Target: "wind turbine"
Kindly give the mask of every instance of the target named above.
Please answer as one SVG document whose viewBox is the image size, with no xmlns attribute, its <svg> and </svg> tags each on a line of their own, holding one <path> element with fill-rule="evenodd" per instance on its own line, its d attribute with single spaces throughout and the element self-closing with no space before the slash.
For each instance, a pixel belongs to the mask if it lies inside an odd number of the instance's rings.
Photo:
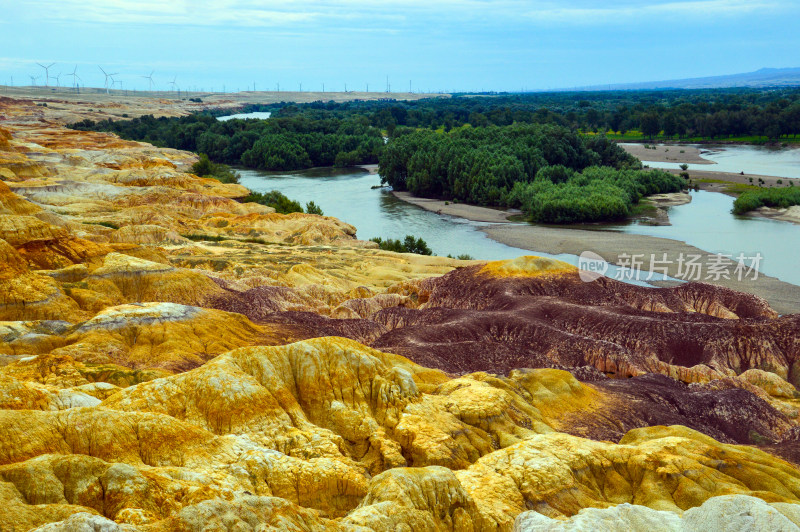
<svg viewBox="0 0 800 532">
<path fill-rule="evenodd" d="M 153 82 L 152 76 L 154 72 L 155 71 L 151 71 L 150 75 L 146 76 L 141 76 L 144 78 L 148 80 L 149 82 L 149 90 L 152 91 L 154 80 Z"/>
<path fill-rule="evenodd" d="M 36 76 L 30 75 L 29 78 L 30 76 L 32 86 L 36 87 L 36 81 L 39 77 L 40 76 Z"/>
<path fill-rule="evenodd" d="M 60 87 L 60 77 L 62 74 L 60 71 L 58 74 L 53 77 L 56 79 L 57 84 L 57 88 Z"/>
<path fill-rule="evenodd" d="M 108 80 L 112 78 L 112 85 L 113 83 L 113 78 L 112 76 L 119 74 L 117 73 L 108 74 L 102 67 L 98 66 L 98 68 L 102 71 L 105 76 L 105 85 L 107 95 L 109 92 Z M 113 89 L 113 84 L 112 87 Z"/>
<path fill-rule="evenodd" d="M 177 83 L 176 85 L 176 80 L 177 76 L 175 76 L 171 82 L 169 83 L 172 87 L 174 92 L 175 90 L 176 92 Z"/>
<path fill-rule="evenodd" d="M 72 73 L 66 75 L 73 77 L 73 88 L 76 88 L 76 80 L 82 80 L 76 73 L 77 69 L 77 65 L 75 65 L 75 67 Z"/>
<path fill-rule="evenodd" d="M 46 73 L 46 86 L 49 86 L 49 68 L 53 66 L 54 66 L 55 63 L 51 63 L 51 64 L 46 66 L 41 64 L 37 62 L 37 66 L 38 65 L 44 69 Z"/>
</svg>

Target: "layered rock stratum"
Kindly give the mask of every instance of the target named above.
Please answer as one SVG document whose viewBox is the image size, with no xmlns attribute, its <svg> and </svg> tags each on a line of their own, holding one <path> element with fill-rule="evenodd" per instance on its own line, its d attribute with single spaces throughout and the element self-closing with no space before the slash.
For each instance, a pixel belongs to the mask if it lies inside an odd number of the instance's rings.
<svg viewBox="0 0 800 532">
<path fill-rule="evenodd" d="M 125 141 L 112 135 L 68 130 L 62 122 L 95 114 L 93 102 L 38 102 L 0 98 L 0 530 L 82 531 L 287 530 L 399 531 L 678 530 L 800 530 L 800 315 L 778 315 L 761 298 L 698 282 L 671 288 L 645 288 L 602 278 L 586 284 L 571 265 L 535 257 L 488 263 L 385 252 L 356 238 L 356 228 L 333 218 L 304 214 L 282 215 L 260 205 L 241 203 L 247 189 L 190 174 L 194 154 Z"/>
</svg>

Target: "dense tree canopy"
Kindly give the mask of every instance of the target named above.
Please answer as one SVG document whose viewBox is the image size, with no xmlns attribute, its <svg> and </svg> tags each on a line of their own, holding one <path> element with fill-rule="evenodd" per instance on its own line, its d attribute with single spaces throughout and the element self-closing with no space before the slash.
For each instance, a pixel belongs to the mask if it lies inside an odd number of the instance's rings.
<svg viewBox="0 0 800 532">
<path fill-rule="evenodd" d="M 438 98 L 413 101 L 392 101 L 316 102 L 305 104 L 277 104 L 254 106 L 249 110 L 270 110 L 275 117 L 312 116 L 319 118 L 361 116 L 372 126 L 383 129 L 391 135 L 395 129 L 402 126 L 431 129 L 443 128 L 447 130 L 467 124 L 477 127 L 492 125 L 504 126 L 516 123 L 546 123 L 566 126 L 587 132 L 596 131 L 623 132 L 637 130 L 643 135 L 667 138 L 724 139 L 730 137 L 794 138 L 800 133 L 800 88 L 766 88 L 762 89 L 733 88 L 722 89 L 567 92 L 476 95 L 456 95 L 451 98 Z"/>
<path fill-rule="evenodd" d="M 382 181 L 399 190 L 407 190 L 418 196 L 434 197 L 483 205 L 520 207 L 533 221 L 547 223 L 589 222 L 622 219 L 630 214 L 632 206 L 644 195 L 679 191 L 683 183 L 680 179 L 664 171 L 642 171 L 640 162 L 603 137 L 583 138 L 567 128 L 549 125 L 514 125 L 505 127 L 457 128 L 448 133 L 405 129 L 397 132 L 381 155 L 379 165 Z"/>
<path fill-rule="evenodd" d="M 379 129 L 369 126 L 363 118 L 355 117 L 344 119 L 331 117 L 318 119 L 300 116 L 262 120 L 233 120 L 221 122 L 209 114 L 196 114 L 179 118 L 155 118 L 149 115 L 127 121 L 106 121 L 97 123 L 87 120 L 71 125 L 75 129 L 91 129 L 115 132 L 124 138 L 144 141 L 159 145 L 207 154 L 211 161 L 266 170 L 290 170 L 321 166 L 340 166 L 375 163 L 383 145 L 383 138 Z"/>
</svg>

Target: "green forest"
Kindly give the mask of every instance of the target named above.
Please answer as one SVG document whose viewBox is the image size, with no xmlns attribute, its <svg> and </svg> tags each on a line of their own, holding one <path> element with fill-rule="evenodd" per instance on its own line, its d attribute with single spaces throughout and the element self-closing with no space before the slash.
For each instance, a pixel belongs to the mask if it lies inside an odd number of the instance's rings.
<svg viewBox="0 0 800 532">
<path fill-rule="evenodd" d="M 469 124 L 475 127 L 494 125 L 503 126 L 518 123 L 554 124 L 576 129 L 584 133 L 601 132 L 622 138 L 679 139 L 698 141 L 740 140 L 750 142 L 800 142 L 800 88 L 731 88 L 724 89 L 552 92 L 507 94 L 465 95 L 409 101 L 319 102 L 304 104 L 287 103 L 249 106 L 247 110 L 271 111 L 277 117 L 308 115 L 319 117 L 334 117 L 363 116 L 373 126 L 392 134 L 394 128 L 402 126 L 431 129 L 443 128 L 447 130 Z"/>
<path fill-rule="evenodd" d="M 321 166 L 346 166 L 376 163 L 384 142 L 380 129 L 367 125 L 366 120 L 355 117 L 344 119 L 332 117 L 316 119 L 305 116 L 284 117 L 267 120 L 241 120 L 219 121 L 209 113 L 200 113 L 178 118 L 155 118 L 151 115 L 124 121 L 108 121 L 95 122 L 87 120 L 70 125 L 71 129 L 109 131 L 126 139 L 144 141 L 159 146 L 204 153 L 214 162 L 266 170 L 293 170 Z"/>
<path fill-rule="evenodd" d="M 630 216 L 634 205 L 645 195 L 681 191 L 683 179 L 659 170 L 643 171 L 638 160 L 604 137 L 582 137 L 573 130 L 554 125 L 514 125 L 503 127 L 491 126 L 482 128 L 462 127 L 446 133 L 407 129 L 398 130 L 381 155 L 379 168 L 382 181 L 397 190 L 407 190 L 415 195 L 489 206 L 518 207 L 534 222 L 560 224 L 619 220 Z"/>
</svg>

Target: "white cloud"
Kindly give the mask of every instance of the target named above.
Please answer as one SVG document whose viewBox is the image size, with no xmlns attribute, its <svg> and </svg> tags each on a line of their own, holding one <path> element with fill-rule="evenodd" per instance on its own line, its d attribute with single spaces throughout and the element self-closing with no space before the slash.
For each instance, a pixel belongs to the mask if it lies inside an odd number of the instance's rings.
<svg viewBox="0 0 800 532">
<path fill-rule="evenodd" d="M 127 24 L 136 23 L 214 26 L 224 25 L 239 26 L 277 26 L 288 25 L 315 20 L 320 14 L 308 9 L 292 9 L 293 2 L 274 2 L 274 8 L 270 7 L 270 2 L 248 2 L 224 0 L 210 0 L 193 2 L 184 0 L 33 0 L 25 3 L 27 11 L 42 19 L 109 24 Z"/>
<path fill-rule="evenodd" d="M 542 6 L 538 9 L 530 9 L 524 14 L 529 20 L 548 23 L 587 24 L 595 25 L 611 22 L 628 22 L 637 20 L 676 19 L 707 17 L 706 21 L 718 18 L 768 12 L 782 8 L 777 2 L 771 1 L 719 0 L 689 0 L 633 5 L 614 5 L 604 4 L 609 7 L 566 7 Z"/>
<path fill-rule="evenodd" d="M 34 19 L 112 24 L 184 25 L 273 28 L 278 29 L 321 27 L 344 30 L 350 27 L 395 29 L 405 26 L 436 27 L 449 23 L 468 23 L 475 26 L 512 24 L 577 25 L 595 25 L 643 20 L 717 18 L 776 12 L 793 8 L 777 0 L 670 0 L 645 3 L 640 0 L 618 0 L 614 3 L 589 0 L 572 0 L 565 8 L 565 3 L 552 0 L 364 0 L 102 0 L 29 0 L 21 4 L 17 0 L 0 0 L 0 6 L 8 5 L 7 13 Z"/>
</svg>

